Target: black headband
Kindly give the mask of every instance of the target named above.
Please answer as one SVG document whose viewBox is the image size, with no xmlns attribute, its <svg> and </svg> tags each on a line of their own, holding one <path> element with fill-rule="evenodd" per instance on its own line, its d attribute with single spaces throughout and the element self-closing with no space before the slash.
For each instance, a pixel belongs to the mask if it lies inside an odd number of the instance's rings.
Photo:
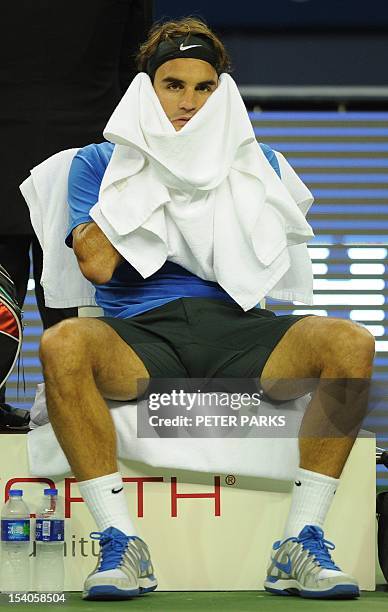
<svg viewBox="0 0 388 612">
<path fill-rule="evenodd" d="M 217 71 L 218 61 L 218 55 L 211 40 L 208 37 L 199 35 L 188 35 L 169 39 L 161 42 L 154 53 L 147 62 L 147 72 L 153 82 L 153 80 L 157 69 L 164 63 L 170 60 L 180 58 L 191 58 L 203 60 L 211 64 Z"/>
</svg>

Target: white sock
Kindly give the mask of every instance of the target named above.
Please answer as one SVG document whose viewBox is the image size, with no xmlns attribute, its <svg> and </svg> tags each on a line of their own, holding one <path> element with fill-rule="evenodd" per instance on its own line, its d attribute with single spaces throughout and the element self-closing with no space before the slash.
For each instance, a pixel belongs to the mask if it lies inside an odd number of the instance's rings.
<svg viewBox="0 0 388 612">
<path fill-rule="evenodd" d="M 107 528 L 112 526 L 120 530 L 127 535 L 138 535 L 130 517 L 121 474 L 118 472 L 116 473 L 80 482 L 79 483 L 80 492 L 97 525 L 99 531 L 103 531 Z M 112 491 L 118 491 L 116 494 Z"/>
<path fill-rule="evenodd" d="M 338 486 L 339 480 L 319 473 L 299 468 L 296 475 L 293 490 L 292 500 L 283 538 L 298 536 L 301 530 L 307 525 L 314 525 L 322 527 Z"/>
</svg>

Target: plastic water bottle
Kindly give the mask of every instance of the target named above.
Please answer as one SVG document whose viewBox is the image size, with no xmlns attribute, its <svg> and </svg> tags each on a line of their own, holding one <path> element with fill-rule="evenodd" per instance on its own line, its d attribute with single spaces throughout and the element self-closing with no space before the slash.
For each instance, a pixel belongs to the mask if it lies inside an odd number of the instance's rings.
<svg viewBox="0 0 388 612">
<path fill-rule="evenodd" d="M 10 490 L 8 500 L 3 507 L 1 515 L 1 570 L 0 574 L 1 586 L 1 590 L 6 593 L 15 592 L 27 592 L 30 588 L 29 550 L 30 546 L 30 514 L 27 506 L 23 499 L 23 490 Z"/>
<path fill-rule="evenodd" d="M 36 515 L 36 531 L 35 535 L 36 547 L 36 590 L 40 592 L 63 592 L 64 586 L 64 518 L 62 501 L 58 494 L 57 489 L 45 489 L 42 504 Z"/>
</svg>

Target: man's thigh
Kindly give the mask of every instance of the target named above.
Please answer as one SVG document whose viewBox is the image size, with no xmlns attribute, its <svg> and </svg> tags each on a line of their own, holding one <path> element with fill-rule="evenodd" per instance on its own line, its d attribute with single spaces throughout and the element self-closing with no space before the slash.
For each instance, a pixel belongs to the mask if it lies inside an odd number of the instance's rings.
<svg viewBox="0 0 388 612">
<path fill-rule="evenodd" d="M 122 401 L 134 399 L 146 390 L 150 376 L 144 364 L 132 348 L 107 324 L 96 318 L 83 317 L 81 318 L 71 318 L 63 321 L 46 330 L 42 336 L 40 348 L 40 356 L 45 372 L 49 376 L 50 368 L 54 363 L 70 375 L 76 371 L 85 372 L 91 369 L 96 385 L 104 398 Z"/>
<path fill-rule="evenodd" d="M 354 377 L 363 376 L 364 361 L 368 359 L 368 351 L 363 350 L 369 341 L 369 332 L 360 326 L 350 321 L 336 318 L 323 317 L 311 315 L 296 322 L 285 334 L 273 350 L 264 367 L 261 377 L 261 385 L 266 394 L 273 399 L 285 400 L 299 397 L 314 390 L 317 386 L 320 376 L 328 378 L 347 377 L 347 372 L 352 371 Z"/>
</svg>

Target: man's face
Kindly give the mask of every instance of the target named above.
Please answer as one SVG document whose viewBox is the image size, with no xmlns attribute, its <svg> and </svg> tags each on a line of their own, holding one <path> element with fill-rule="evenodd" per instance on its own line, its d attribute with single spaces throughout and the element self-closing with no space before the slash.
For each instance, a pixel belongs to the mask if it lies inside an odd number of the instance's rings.
<svg viewBox="0 0 388 612">
<path fill-rule="evenodd" d="M 190 58 L 178 58 L 165 62 L 156 71 L 153 85 L 164 111 L 176 130 L 180 130 L 199 110 L 218 86 L 218 78 L 217 73 L 213 66 L 206 61 Z"/>
</svg>

